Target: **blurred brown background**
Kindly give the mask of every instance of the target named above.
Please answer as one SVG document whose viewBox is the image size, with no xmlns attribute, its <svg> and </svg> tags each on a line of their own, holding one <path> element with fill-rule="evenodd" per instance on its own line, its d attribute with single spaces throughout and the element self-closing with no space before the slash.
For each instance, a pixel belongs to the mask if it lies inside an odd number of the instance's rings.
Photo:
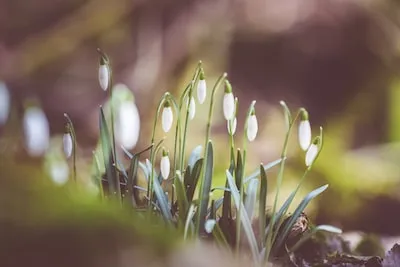
<svg viewBox="0 0 400 267">
<path fill-rule="evenodd" d="M 254 145 L 255 155 L 251 160 L 267 162 L 278 157 L 282 130 L 273 131 L 282 117 L 277 117 L 278 101 L 284 99 L 293 108 L 304 106 L 309 110 L 312 126 L 323 125 L 327 134 L 327 142 L 322 158 L 310 180 L 315 185 L 325 181 L 331 183 L 331 190 L 314 211 L 319 222 L 333 223 L 349 230 L 375 231 L 390 234 L 400 234 L 400 216 L 392 213 L 399 210 L 399 156 L 400 124 L 398 75 L 399 71 L 400 7 L 399 1 L 313 0 L 254 0 L 250 1 L 238 0 L 135 0 L 72 0 L 68 1 L 40 0 L 0 0 L 0 80 L 5 81 L 11 92 L 15 115 L 22 116 L 24 100 L 33 97 L 39 99 L 49 119 L 53 134 L 61 134 L 64 128 L 63 112 L 69 113 L 75 125 L 82 154 L 89 155 L 98 139 L 98 107 L 108 97 L 99 87 L 97 78 L 98 58 L 96 48 L 101 47 L 110 57 L 116 82 L 126 83 L 134 93 L 142 121 L 140 147 L 146 147 L 154 114 L 154 108 L 160 96 L 167 90 L 177 93 L 187 81 L 198 59 L 203 60 L 208 82 L 210 88 L 217 75 L 226 71 L 240 101 L 240 109 L 244 111 L 252 99 L 257 99 L 257 113 L 262 123 L 259 146 Z M 291 166 L 295 174 L 304 168 L 301 161 L 293 160 Z M 225 129 L 225 124 L 213 130 Z M 292 156 L 299 156 L 297 150 Z"/>
</svg>

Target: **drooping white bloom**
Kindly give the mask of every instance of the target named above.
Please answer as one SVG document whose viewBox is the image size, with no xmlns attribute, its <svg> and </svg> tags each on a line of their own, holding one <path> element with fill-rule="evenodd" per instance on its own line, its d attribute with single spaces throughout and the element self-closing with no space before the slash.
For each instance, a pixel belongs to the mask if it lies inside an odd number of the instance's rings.
<svg viewBox="0 0 400 267">
<path fill-rule="evenodd" d="M 247 125 L 247 137 L 250 142 L 254 141 L 255 137 L 256 138 L 258 130 L 258 122 L 255 113 L 255 111 L 253 110 L 248 118 Z"/>
<path fill-rule="evenodd" d="M 190 99 L 190 103 L 189 101 L 188 104 L 187 103 L 189 110 L 189 120 L 192 120 L 194 118 L 195 114 L 196 107 L 194 98 L 193 95 Z"/>
<path fill-rule="evenodd" d="M 161 174 L 164 180 L 167 180 L 170 172 L 170 162 L 169 158 L 168 153 L 167 151 L 163 150 L 163 152 L 160 164 Z"/>
<path fill-rule="evenodd" d="M 237 119 L 236 117 L 232 120 L 228 120 L 227 123 L 227 127 L 229 135 L 231 135 L 231 136 L 235 134 L 237 125 Z"/>
<path fill-rule="evenodd" d="M 169 132 L 170 128 L 171 129 L 173 122 L 173 112 L 171 107 L 169 101 L 166 101 L 164 105 L 163 111 L 162 114 L 162 127 L 165 133 Z"/>
<path fill-rule="evenodd" d="M 63 138 L 63 147 L 64 153 L 67 159 L 68 158 L 72 155 L 73 146 L 73 142 L 72 137 L 70 133 L 64 133 Z"/>
<path fill-rule="evenodd" d="M 10 95 L 5 83 L 1 82 L 0 83 L 0 126 L 4 124 L 7 120 L 9 115 L 10 105 Z"/>
<path fill-rule="evenodd" d="M 311 143 L 312 136 L 310 123 L 308 119 L 308 115 L 307 111 L 303 110 L 302 109 L 301 115 L 301 119 L 298 130 L 298 137 L 300 146 L 303 151 L 306 151 L 310 145 Z"/>
<path fill-rule="evenodd" d="M 305 158 L 305 165 L 308 167 L 310 167 L 314 161 L 316 157 L 318 154 L 318 147 L 317 143 L 314 142 L 314 143 L 310 145 L 306 153 Z"/>
<path fill-rule="evenodd" d="M 235 114 L 235 100 L 232 92 L 232 88 L 229 82 L 230 81 L 225 80 L 225 92 L 223 100 L 223 110 L 224 116 L 226 120 L 230 120 L 234 118 Z"/>
<path fill-rule="evenodd" d="M 203 104 L 205 102 L 207 91 L 206 84 L 206 80 L 204 79 L 204 75 L 202 72 L 200 75 L 200 78 L 198 82 L 197 89 L 197 97 L 200 104 Z"/>
<path fill-rule="evenodd" d="M 25 112 L 23 120 L 23 126 L 25 138 L 25 143 L 28 154 L 32 156 L 39 156 L 43 155 L 49 146 L 49 137 L 50 137 L 48 121 L 45 114 L 40 108 L 36 107 L 29 107 Z"/>
<path fill-rule="evenodd" d="M 104 91 L 106 91 L 109 85 L 110 79 L 110 71 L 108 66 L 104 58 L 102 57 L 101 56 L 100 62 L 98 75 L 99 83 L 101 87 Z"/>
<path fill-rule="evenodd" d="M 211 234 L 216 224 L 216 220 L 214 219 L 208 219 L 205 223 L 205 229 L 206 233 L 210 234 L 210 232 Z"/>
<path fill-rule="evenodd" d="M 68 165 L 65 161 L 61 160 L 56 160 L 49 165 L 49 169 L 48 170 L 50 177 L 55 184 L 59 185 L 63 185 L 68 181 L 69 175 L 69 169 Z"/>
<path fill-rule="evenodd" d="M 115 124 L 115 132 L 117 141 L 125 148 L 129 150 L 134 148 L 138 142 L 140 131 L 140 118 L 139 113 L 137 107 L 133 101 L 129 100 L 124 100 L 117 108 L 117 114 Z"/>
</svg>

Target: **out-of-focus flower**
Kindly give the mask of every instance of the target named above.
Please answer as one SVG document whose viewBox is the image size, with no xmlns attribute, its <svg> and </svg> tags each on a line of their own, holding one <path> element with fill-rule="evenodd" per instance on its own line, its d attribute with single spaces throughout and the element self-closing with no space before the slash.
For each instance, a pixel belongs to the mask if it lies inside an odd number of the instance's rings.
<svg viewBox="0 0 400 267">
<path fill-rule="evenodd" d="M 206 98 L 207 90 L 206 85 L 206 81 L 204 76 L 204 72 L 201 72 L 200 74 L 200 78 L 198 82 L 197 89 L 197 97 L 200 104 L 203 104 Z"/>
<path fill-rule="evenodd" d="M 28 107 L 25 112 L 23 120 L 23 126 L 25 138 L 25 143 L 27 151 L 30 156 L 42 156 L 46 151 L 49 146 L 49 137 L 50 137 L 48 121 L 43 111 L 38 107 Z"/>
<path fill-rule="evenodd" d="M 248 116 L 247 129 L 247 137 L 250 142 L 254 141 L 255 137 L 256 138 L 258 131 L 258 122 L 255 114 L 255 110 L 253 109 L 251 112 L 249 118 Z"/>
<path fill-rule="evenodd" d="M 190 99 L 190 103 L 188 100 L 187 106 L 188 104 L 189 112 L 189 120 L 192 120 L 193 119 L 195 115 L 196 107 L 195 101 L 193 95 Z"/>
<path fill-rule="evenodd" d="M 0 126 L 6 123 L 7 120 L 9 115 L 10 105 L 10 95 L 7 87 L 6 84 L 0 81 Z"/>
<path fill-rule="evenodd" d="M 168 100 L 167 100 L 164 105 L 162 115 L 162 127 L 165 133 L 169 132 L 170 128 L 171 129 L 173 121 L 173 112 L 170 104 Z"/>
<path fill-rule="evenodd" d="M 73 142 L 71 134 L 69 132 L 65 132 L 63 136 L 63 147 L 64 153 L 66 157 L 67 158 L 71 157 L 73 149 Z"/>
<path fill-rule="evenodd" d="M 169 152 L 164 149 L 163 151 L 161 160 L 160 164 L 161 174 L 164 180 L 167 180 L 170 172 L 170 162 L 168 154 L 168 153 Z"/>
<path fill-rule="evenodd" d="M 307 111 L 303 109 L 301 112 L 301 119 L 298 130 L 298 137 L 300 146 L 303 151 L 306 151 L 310 145 L 311 143 L 312 136 L 310 123 L 308 119 L 308 113 Z"/>
<path fill-rule="evenodd" d="M 69 169 L 68 165 L 65 161 L 59 160 L 52 162 L 49 166 L 48 172 L 49 172 L 50 177 L 55 184 L 59 185 L 63 185 L 68 181 L 69 177 Z"/>
<path fill-rule="evenodd" d="M 216 224 L 216 220 L 214 219 L 208 219 L 205 223 L 205 229 L 206 233 L 210 234 L 210 232 L 211 234 Z"/>
<path fill-rule="evenodd" d="M 224 116 L 226 120 L 230 120 L 234 118 L 235 114 L 235 102 L 234 97 L 232 92 L 232 88 L 228 80 L 225 80 L 225 92 L 223 100 L 223 110 Z"/>
<path fill-rule="evenodd" d="M 117 140 L 124 148 L 129 149 L 133 149 L 136 145 L 138 141 L 140 132 L 140 119 L 138 110 L 134 102 L 129 100 L 125 100 L 117 108 L 116 124 L 115 131 Z"/>
<path fill-rule="evenodd" d="M 105 92 L 108 88 L 110 80 L 110 70 L 108 65 L 105 59 L 101 56 L 100 60 L 98 76 L 100 86 Z"/>
</svg>

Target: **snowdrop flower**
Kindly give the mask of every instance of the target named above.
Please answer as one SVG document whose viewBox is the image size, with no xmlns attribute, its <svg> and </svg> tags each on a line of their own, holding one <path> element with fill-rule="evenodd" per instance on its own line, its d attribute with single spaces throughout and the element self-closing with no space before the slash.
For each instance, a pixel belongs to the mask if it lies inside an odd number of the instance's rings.
<svg viewBox="0 0 400 267">
<path fill-rule="evenodd" d="M 138 142 L 140 131 L 140 119 L 138 110 L 133 100 L 125 100 L 118 106 L 117 111 L 115 125 L 116 140 L 125 148 L 129 150 L 134 148 Z"/>
<path fill-rule="evenodd" d="M 30 156 L 39 156 L 43 155 L 49 146 L 49 137 L 50 137 L 48 121 L 43 111 L 38 107 L 29 107 L 25 112 L 23 120 L 23 126 L 25 138 L 25 143 L 27 151 Z"/>
<path fill-rule="evenodd" d="M 59 160 L 52 162 L 49 167 L 48 172 L 53 182 L 58 185 L 63 185 L 68 181 L 69 175 L 69 169 L 68 165 L 65 161 Z"/>
<path fill-rule="evenodd" d="M 163 111 L 162 114 L 162 127 L 164 132 L 167 133 L 171 129 L 173 121 L 173 114 L 171 106 L 168 100 L 167 100 L 164 105 Z"/>
<path fill-rule="evenodd" d="M 306 151 L 310 145 L 311 143 L 312 136 L 311 132 L 311 128 L 310 123 L 308 119 L 308 112 L 304 109 L 302 109 L 301 112 L 301 119 L 298 130 L 298 137 L 300 146 L 303 151 Z"/>
<path fill-rule="evenodd" d="M 211 234 L 216 224 L 216 220 L 214 219 L 208 219 L 205 223 L 205 229 L 206 233 L 210 234 L 210 232 Z"/>
<path fill-rule="evenodd" d="M 228 80 L 225 80 L 225 92 L 223 100 L 223 110 L 224 116 L 226 120 L 232 120 L 235 114 L 235 102 L 234 97 L 232 92 L 232 88 Z"/>
<path fill-rule="evenodd" d="M 319 151 L 318 144 L 318 138 L 317 140 L 313 142 L 314 143 L 310 145 L 306 153 L 305 160 L 305 165 L 308 167 L 310 167 L 313 163 L 315 159 L 318 154 L 318 149 Z"/>
<path fill-rule="evenodd" d="M 228 120 L 227 123 L 227 127 L 229 135 L 233 136 L 235 134 L 237 125 L 237 119 L 236 117 L 232 120 Z"/>
<path fill-rule="evenodd" d="M 0 83 L 0 126 L 4 124 L 7 120 L 9 114 L 10 106 L 10 95 L 5 83 L 1 82 Z"/>
<path fill-rule="evenodd" d="M 255 114 L 255 110 L 253 109 L 251 112 L 247 122 L 247 137 L 250 142 L 254 141 L 254 140 L 256 137 L 258 130 L 258 122 Z"/>
<path fill-rule="evenodd" d="M 197 89 L 197 97 L 200 104 L 203 104 L 206 98 L 206 90 L 207 92 L 205 77 L 204 78 L 204 74 L 203 70 L 200 74 L 200 78 L 198 82 Z"/>
<path fill-rule="evenodd" d="M 105 58 L 102 56 L 101 55 L 100 62 L 98 76 L 100 86 L 105 92 L 108 88 L 110 80 L 110 70 Z"/>
<path fill-rule="evenodd" d="M 193 119 L 195 115 L 195 111 L 196 109 L 194 97 L 193 96 L 190 98 L 190 102 L 188 101 L 187 100 L 187 105 L 189 109 L 189 120 L 192 120 Z"/>
<path fill-rule="evenodd" d="M 63 147 L 64 153 L 66 157 L 66 158 L 70 158 L 72 154 L 73 146 L 73 142 L 72 137 L 70 133 L 71 132 L 65 132 L 63 136 Z"/>
<path fill-rule="evenodd" d="M 163 151 L 161 160 L 160 165 L 161 173 L 164 180 L 167 180 L 170 172 L 170 162 L 168 154 L 168 153 L 169 152 L 164 149 Z"/>
</svg>

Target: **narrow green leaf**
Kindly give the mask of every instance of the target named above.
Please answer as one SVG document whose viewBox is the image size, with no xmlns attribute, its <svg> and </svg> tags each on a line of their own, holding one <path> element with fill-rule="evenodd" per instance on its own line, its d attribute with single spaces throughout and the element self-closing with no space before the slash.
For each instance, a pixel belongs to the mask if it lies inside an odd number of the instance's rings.
<svg viewBox="0 0 400 267">
<path fill-rule="evenodd" d="M 139 154 L 137 154 L 133 156 L 130 163 L 130 167 L 127 182 L 127 193 L 125 198 L 126 198 L 125 202 L 128 203 L 133 206 L 136 206 L 135 200 L 136 198 L 134 195 L 134 191 L 133 189 L 136 182 L 137 173 L 139 164 Z"/>
<path fill-rule="evenodd" d="M 307 195 L 301 202 L 289 219 L 283 226 L 283 228 L 279 235 L 275 244 L 274 249 L 279 249 L 283 244 L 297 219 L 301 214 L 304 210 L 310 201 L 323 192 L 328 188 L 328 184 L 325 185 L 320 187 L 314 190 Z"/>
<path fill-rule="evenodd" d="M 254 212 L 256 201 L 257 192 L 259 180 L 254 179 L 252 180 L 251 180 L 247 188 L 246 192 L 246 196 L 244 206 L 248 216 L 250 220 L 252 220 Z"/>
<path fill-rule="evenodd" d="M 221 220 L 228 220 L 232 218 L 231 213 L 231 196 L 230 191 L 225 191 L 224 193 L 223 208 Z M 234 151 L 232 146 L 231 148 L 231 152 L 229 172 L 230 172 L 232 176 L 233 176 L 235 168 L 235 164 Z M 229 186 L 228 180 L 226 179 L 225 187 L 228 188 Z"/>
<path fill-rule="evenodd" d="M 341 234 L 342 232 L 343 231 L 339 228 L 329 225 L 320 225 L 315 227 L 302 236 L 298 242 L 291 248 L 290 247 L 290 252 L 293 252 L 300 248 L 302 244 L 303 244 L 317 232 L 320 231 L 324 231 L 329 232 L 335 234 Z"/>
<path fill-rule="evenodd" d="M 223 197 L 220 198 L 216 200 L 215 199 L 215 203 L 214 205 L 215 211 L 219 211 L 218 210 L 222 205 L 223 201 Z M 208 217 L 210 217 L 211 216 L 212 208 L 211 206 L 209 209 L 208 207 L 207 216 Z"/>
<path fill-rule="evenodd" d="M 119 178 L 116 177 L 116 173 L 113 169 L 114 163 L 112 149 L 112 145 L 110 136 L 102 107 L 100 109 L 99 126 L 100 124 L 100 139 L 102 148 L 104 164 L 106 170 L 106 174 L 109 188 L 109 192 L 110 196 L 113 196 L 119 199 L 121 198 L 119 182 Z"/>
<path fill-rule="evenodd" d="M 241 212 L 240 214 L 240 218 L 236 219 L 240 219 L 250 246 L 253 257 L 255 262 L 258 262 L 259 259 L 258 256 L 259 251 L 257 243 L 251 224 L 249 217 L 248 217 L 246 212 Z M 243 210 L 244 209 L 243 204 L 240 199 L 240 196 L 239 191 L 232 176 L 229 171 L 230 170 L 226 170 L 226 174 L 230 188 L 231 188 L 231 194 L 233 198 L 236 208 L 236 210 L 242 209 Z"/>
<path fill-rule="evenodd" d="M 190 166 L 191 171 L 192 171 L 195 164 L 201 158 L 202 150 L 202 146 L 200 145 L 195 148 L 194 148 L 189 157 L 188 162 L 188 166 Z"/>
<path fill-rule="evenodd" d="M 207 153 L 206 157 L 207 157 L 204 176 L 204 180 L 202 184 L 203 188 L 201 190 L 202 194 L 200 197 L 199 218 L 199 228 L 202 233 L 204 230 L 204 226 L 210 195 L 211 186 L 213 173 L 213 158 L 214 160 L 213 152 L 213 148 L 211 140 L 209 140 L 207 146 Z"/>
<path fill-rule="evenodd" d="M 193 229 L 193 221 L 192 221 L 197 209 L 195 205 L 193 204 L 192 203 L 187 214 L 186 219 L 184 233 L 184 240 L 188 239 L 187 238 L 188 231 L 190 226 L 192 226 Z"/>
<path fill-rule="evenodd" d="M 191 175 L 190 182 L 192 182 L 187 185 L 187 198 L 189 202 L 192 202 L 193 200 L 194 195 L 200 176 L 203 163 L 203 159 L 201 158 L 196 162 L 190 175 Z"/>
<path fill-rule="evenodd" d="M 261 163 L 260 168 L 260 176 L 261 184 L 260 188 L 259 205 L 259 232 L 260 236 L 259 237 L 261 245 L 262 248 L 265 244 L 264 239 L 266 224 L 266 209 L 267 189 L 268 187 L 267 178 L 264 166 Z"/>
<path fill-rule="evenodd" d="M 237 152 L 237 162 L 235 172 L 235 179 L 237 188 L 241 188 L 241 184 L 243 176 L 243 168 L 242 155 L 240 149 L 238 149 Z"/>
<path fill-rule="evenodd" d="M 174 178 L 174 183 L 176 190 L 176 194 L 178 206 L 178 210 L 179 218 L 183 224 L 185 223 L 188 209 L 189 209 L 189 203 L 186 197 L 185 189 L 183 184 L 181 175 L 177 172 L 178 176 Z"/>
<path fill-rule="evenodd" d="M 139 167 L 142 171 L 146 179 L 146 181 L 149 181 L 150 175 L 150 173 L 146 165 L 146 164 L 143 163 L 139 161 Z"/>
<path fill-rule="evenodd" d="M 266 171 L 279 164 L 282 162 L 282 159 L 277 159 L 279 160 L 276 160 L 267 164 L 263 165 L 265 171 Z M 258 177 L 260 174 L 260 169 L 257 170 L 253 172 L 253 173 L 246 177 L 244 182 L 245 184 L 249 182 L 251 180 Z"/>
<path fill-rule="evenodd" d="M 164 191 L 163 191 L 158 179 L 153 179 L 153 186 L 156 198 L 162 214 L 165 221 L 170 224 L 172 223 L 172 215 L 170 211 L 169 203 Z"/>
</svg>

